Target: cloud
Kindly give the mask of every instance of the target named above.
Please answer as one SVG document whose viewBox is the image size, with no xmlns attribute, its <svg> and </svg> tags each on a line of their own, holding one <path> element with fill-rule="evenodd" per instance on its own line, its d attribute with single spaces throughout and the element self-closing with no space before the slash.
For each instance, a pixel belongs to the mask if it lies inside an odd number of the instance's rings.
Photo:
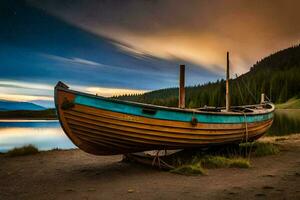
<svg viewBox="0 0 300 200">
<path fill-rule="evenodd" d="M 113 88 L 107 87 L 89 86 L 71 85 L 71 88 L 75 90 L 84 92 L 100 96 L 107 97 L 111 97 L 120 95 L 131 94 L 142 94 L 149 91 L 149 90 L 134 89 L 122 88 Z"/>
<path fill-rule="evenodd" d="M 72 87 L 73 89 L 80 90 L 80 91 L 106 97 L 110 97 L 118 95 L 133 94 L 141 94 L 147 92 L 146 90 L 125 89 L 121 88 L 114 88 L 94 87 L 73 86 Z M 27 94 L 18 94 L 18 92 L 12 94 L 11 91 L 8 93 L 1 92 L 0 94 L 0 99 L 3 100 L 14 101 L 18 101 L 22 102 L 24 101 L 39 102 L 43 101 L 52 102 L 53 100 L 53 95 L 48 96 L 38 95 L 36 92 L 36 95 L 32 94 L 33 95 Z M 1 87 L 0 90 L 1 91 Z"/>
<path fill-rule="evenodd" d="M 77 69 L 82 73 L 82 69 L 81 66 L 84 65 L 84 66 L 88 65 L 93 66 L 91 67 L 98 66 L 102 68 L 97 68 L 90 69 L 92 74 L 96 73 L 100 73 L 100 71 L 95 71 L 98 70 L 102 70 L 102 72 L 106 71 L 117 73 L 123 73 L 123 74 L 127 73 L 142 75 L 149 75 L 149 68 L 147 69 L 141 70 L 143 63 L 145 66 L 145 62 L 140 62 L 137 66 L 120 66 L 109 64 L 104 64 L 97 62 L 85 59 L 74 57 L 71 58 L 49 54 L 39 53 L 39 55 L 50 60 L 60 62 L 58 63 L 76 64 L 72 66 L 79 66 L 81 67 Z M 141 59 L 150 61 L 152 58 L 154 62 L 152 63 L 155 64 L 155 58 L 153 59 L 149 53 L 148 55 L 147 52 L 143 52 L 136 50 L 133 48 L 120 43 L 114 43 L 114 45 L 118 47 L 118 48 L 131 53 L 134 57 Z M 172 77 L 175 75 L 166 74 L 162 74 L 160 73 L 162 72 L 154 70 L 156 71 L 151 71 L 151 74 L 157 76 L 163 76 Z M 65 65 L 62 67 L 67 68 L 68 68 L 73 65 Z M 124 60 L 124 65 L 125 65 L 126 60 Z"/>
<path fill-rule="evenodd" d="M 0 80 L 0 87 L 14 88 L 27 89 L 47 90 L 53 90 L 53 86 L 52 85 L 44 84 L 39 83 L 39 84 L 27 82 L 22 81 L 10 80 Z"/>
<path fill-rule="evenodd" d="M 111 39 L 123 51 L 140 56 L 147 54 L 170 60 L 177 58 L 202 66 L 211 71 L 224 71 L 226 50 L 231 52 L 233 71 L 239 73 L 247 71 L 252 64 L 263 57 L 273 52 L 293 45 L 300 42 L 300 26 L 299 22 L 300 14 L 298 10 L 300 2 L 296 0 L 252 1 L 228 0 L 202 1 L 192 0 L 184 2 L 180 0 L 150 1 L 141 0 L 115 1 L 91 1 L 87 2 L 76 0 L 71 2 L 50 0 L 42 2 L 31 0 L 32 4 L 70 23 L 88 31 Z"/>
<path fill-rule="evenodd" d="M 94 87 L 89 87 L 85 88 L 85 90 L 90 93 L 95 94 L 106 97 L 110 97 L 119 95 L 132 94 L 142 94 L 148 91 L 146 90 L 138 90 L 130 89 L 116 88 L 112 88 Z"/>
<path fill-rule="evenodd" d="M 114 42 L 112 43 L 120 49 L 120 50 L 131 53 L 131 54 L 137 58 L 147 59 L 150 54 L 142 50 L 139 50 L 131 46 L 123 44 L 119 42 Z"/>
<path fill-rule="evenodd" d="M 0 100 L 19 101 L 30 101 L 32 102 L 53 101 L 53 94 L 54 88 L 52 85 L 42 84 L 40 83 L 22 82 L 14 80 L 0 80 Z M 70 85 L 72 89 L 78 90 L 84 92 L 106 97 L 110 97 L 118 95 L 131 94 L 141 94 L 147 92 L 148 90 L 133 89 L 121 88 L 112 88 L 92 86 L 88 86 Z"/>
<path fill-rule="evenodd" d="M 15 101 L 23 101 L 44 100 L 53 100 L 53 86 L 45 84 L 37 83 L 26 82 L 14 80 L 0 80 L 0 99 L 4 100 Z"/>
<path fill-rule="evenodd" d="M 0 99 L 2 100 L 15 101 L 19 101 L 21 102 L 26 101 L 43 100 L 47 100 L 52 101 L 53 99 L 53 97 L 49 96 L 43 96 L 27 95 L 11 94 L 1 93 L 0 95 Z"/>
<path fill-rule="evenodd" d="M 92 61 L 80 58 L 73 58 L 69 59 L 71 60 L 71 62 L 87 65 L 100 66 L 102 66 L 102 64 Z"/>
<path fill-rule="evenodd" d="M 55 55 L 45 54 L 40 54 L 43 56 L 49 59 L 50 59 L 61 62 L 65 62 L 73 64 L 77 64 L 93 66 L 104 66 L 104 65 L 97 62 L 96 62 L 89 60 L 81 58 L 73 57 L 69 58 Z"/>
</svg>

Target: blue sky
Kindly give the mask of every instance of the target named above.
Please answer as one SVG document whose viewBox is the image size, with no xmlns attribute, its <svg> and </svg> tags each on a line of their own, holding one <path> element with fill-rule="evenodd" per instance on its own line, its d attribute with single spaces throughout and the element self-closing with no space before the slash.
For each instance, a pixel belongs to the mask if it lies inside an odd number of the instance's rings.
<svg viewBox="0 0 300 200">
<path fill-rule="evenodd" d="M 53 88 L 58 80 L 68 83 L 72 88 L 92 93 L 108 96 L 127 93 L 137 93 L 162 88 L 178 86 L 178 69 L 180 64 L 186 64 L 186 85 L 194 85 L 216 80 L 222 78 L 224 73 L 226 51 L 230 50 L 232 57 L 232 75 L 244 73 L 258 60 L 277 50 L 290 46 L 299 42 L 299 24 L 291 9 L 295 8 L 296 1 L 289 1 L 284 3 L 274 0 L 272 10 L 268 4 L 250 3 L 239 3 L 233 0 L 230 4 L 220 0 L 210 3 L 203 1 L 192 1 L 188 4 L 183 4 L 176 0 L 160 2 L 154 1 L 96 1 L 92 0 L 88 3 L 79 0 L 71 1 L 65 1 L 47 0 L 43 1 L 29 0 L 2 0 L 0 4 L 0 62 L 0 99 L 24 101 L 52 101 L 53 95 Z M 283 16 L 274 15 L 280 7 Z"/>
<path fill-rule="evenodd" d="M 178 66 L 183 63 L 187 65 L 187 84 L 192 85 L 214 80 L 221 76 L 216 73 L 200 67 L 187 61 L 179 59 L 164 59 L 149 55 L 142 55 L 123 50 L 126 45 L 89 32 L 75 26 L 69 24 L 58 18 L 48 14 L 44 11 L 32 6 L 25 2 L 21 1 L 2 1 L 0 23 L 2 28 L 0 32 L 0 68 L 1 72 L 0 79 L 0 89 L 2 93 L 0 97 L 15 100 L 51 100 L 53 92 L 51 86 L 55 86 L 56 82 L 60 80 L 77 88 L 91 92 L 88 88 L 109 88 L 127 89 L 121 92 L 130 92 L 129 89 L 135 92 L 152 90 L 167 87 L 172 87 L 177 86 L 178 78 Z M 35 87 L 38 85 L 42 87 Z"/>
</svg>

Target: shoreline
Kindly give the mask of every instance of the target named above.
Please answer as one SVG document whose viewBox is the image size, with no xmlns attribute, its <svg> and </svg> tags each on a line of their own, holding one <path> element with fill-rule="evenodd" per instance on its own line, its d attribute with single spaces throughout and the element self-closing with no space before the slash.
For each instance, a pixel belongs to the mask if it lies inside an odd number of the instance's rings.
<svg viewBox="0 0 300 200">
<path fill-rule="evenodd" d="M 8 120 L 6 121 L 13 120 L 11 121 L 16 120 L 58 120 L 58 118 L 45 118 L 47 117 L 43 118 L 33 118 L 35 117 L 31 118 L 27 118 L 29 117 L 23 118 L 17 118 L 13 117 L 15 118 L 0 118 L 0 122 L 2 120 Z"/>
<path fill-rule="evenodd" d="M 0 199 L 122 199 L 238 199 L 255 199 L 259 198 L 286 199 L 300 199 L 300 134 L 294 134 L 290 136 L 272 137 L 264 137 L 260 140 L 272 141 L 279 145 L 282 150 L 278 155 L 274 155 L 262 157 L 252 157 L 251 162 L 251 167 L 247 169 L 231 168 L 209 169 L 207 175 L 201 176 L 187 176 L 175 174 L 134 163 L 121 162 L 123 156 L 94 156 L 77 149 L 73 150 L 57 150 L 43 151 L 34 155 L 15 157 L 0 156 Z"/>
</svg>

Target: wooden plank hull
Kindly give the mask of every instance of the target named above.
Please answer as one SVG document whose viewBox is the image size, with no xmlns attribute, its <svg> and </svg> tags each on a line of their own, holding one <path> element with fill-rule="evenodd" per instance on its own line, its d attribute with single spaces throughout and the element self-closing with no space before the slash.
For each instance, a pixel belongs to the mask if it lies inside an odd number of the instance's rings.
<svg viewBox="0 0 300 200">
<path fill-rule="evenodd" d="M 113 100 L 72 91 L 64 87 L 57 86 L 55 90 L 55 102 L 60 122 L 67 136 L 81 149 L 89 153 L 101 155 L 123 154 L 158 149 L 174 149 L 193 148 L 252 140 L 258 138 L 266 132 L 271 125 L 273 120 L 273 108 L 267 109 L 255 114 L 227 113 L 228 114 L 220 113 L 216 114 L 191 110 L 182 110 L 142 104 L 118 101 Z"/>
</svg>

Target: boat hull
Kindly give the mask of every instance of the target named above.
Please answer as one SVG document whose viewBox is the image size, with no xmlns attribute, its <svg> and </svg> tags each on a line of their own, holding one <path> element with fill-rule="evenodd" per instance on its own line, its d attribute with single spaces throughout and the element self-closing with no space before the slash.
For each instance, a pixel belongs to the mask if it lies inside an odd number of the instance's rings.
<svg viewBox="0 0 300 200">
<path fill-rule="evenodd" d="M 55 90 L 55 102 L 61 125 L 64 131 L 76 146 L 89 153 L 99 155 L 104 155 L 123 154 L 150 150 L 159 149 L 180 149 L 204 147 L 229 143 L 236 143 L 244 141 L 257 139 L 265 133 L 271 125 L 273 120 L 273 113 L 272 109 L 255 115 L 251 114 L 227 114 L 217 113 L 219 114 L 191 111 L 185 111 L 163 107 L 117 101 L 113 100 L 72 91 L 64 87 L 57 86 Z"/>
</svg>

